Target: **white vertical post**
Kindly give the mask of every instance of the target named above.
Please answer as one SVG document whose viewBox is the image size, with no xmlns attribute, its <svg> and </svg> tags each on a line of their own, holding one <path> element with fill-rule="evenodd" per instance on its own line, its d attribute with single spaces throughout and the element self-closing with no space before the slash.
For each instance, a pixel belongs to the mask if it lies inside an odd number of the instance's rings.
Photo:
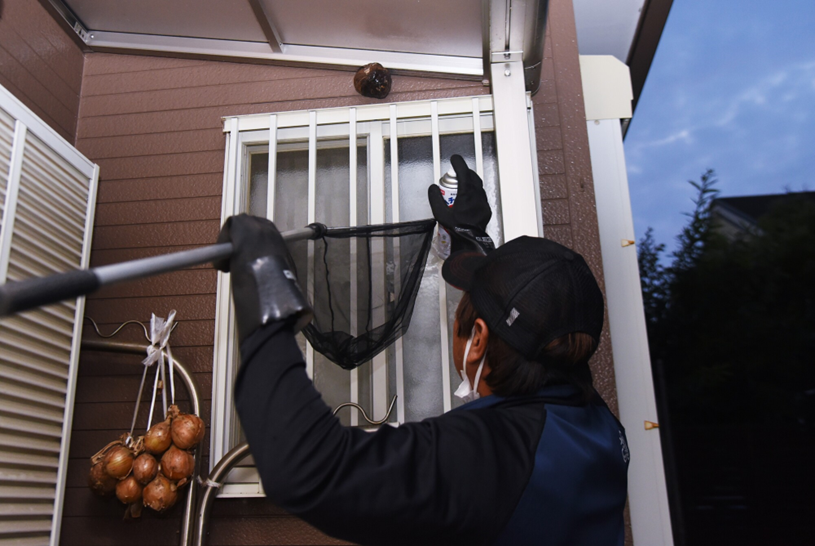
<svg viewBox="0 0 815 546">
<path fill-rule="evenodd" d="M 400 200 L 398 143 L 397 106 L 393 103 L 390 107 L 390 142 L 391 176 L 392 216 L 392 221 L 397 224 L 400 220 Z M 397 406 L 397 423 L 404 423 L 405 413 L 404 384 L 404 371 L 403 340 L 401 336 L 396 340 L 394 349 L 395 363 Z M 394 240 L 394 258 L 395 262 L 394 279 L 395 293 L 399 293 L 401 288 L 400 253 L 400 242 L 398 238 Z"/>
<path fill-rule="evenodd" d="M 635 239 L 620 123 L 619 118 L 587 121 L 588 134 L 595 188 L 601 247 L 620 419 L 625 428 L 632 458 L 629 476 L 629 501 L 634 544 L 673 545 L 669 508 L 660 439 L 660 429 L 645 430 L 644 421 L 658 422 L 636 250 L 636 245 L 623 246 L 621 241 Z"/>
<path fill-rule="evenodd" d="M 6 186 L 6 196 L 3 208 L 2 227 L 0 227 L 0 284 L 6 283 L 10 256 L 14 221 L 22 171 L 22 165 L 27 131 L 27 127 L 20 121 L 16 119 L 14 138 L 12 146 L 8 179 Z"/>
<path fill-rule="evenodd" d="M 507 206 L 501 207 L 509 213 L 502 215 L 504 241 L 508 241 L 524 235 L 538 236 L 537 207 L 534 185 L 537 180 L 537 173 L 532 172 L 534 142 L 530 142 L 530 135 L 528 128 L 527 102 L 522 62 L 518 60 L 503 62 L 495 62 L 491 64 L 491 77 L 494 105 L 495 128 L 497 143 L 499 178 L 501 201 Z"/>
<path fill-rule="evenodd" d="M 450 373 L 447 307 L 447 297 L 446 284 L 440 275 L 439 282 L 439 301 L 441 365 L 443 397 L 443 412 L 451 411 L 452 407 L 450 380 Z M 434 180 L 439 180 L 441 176 L 440 139 L 439 130 L 438 105 L 437 101 L 431 101 L 431 130 Z"/>
<path fill-rule="evenodd" d="M 212 422 L 222 424 L 217 427 L 212 427 L 210 447 L 210 470 L 226 452 L 226 442 L 232 440 L 231 435 L 234 412 L 232 402 L 232 370 L 238 367 L 231 365 L 237 357 L 237 351 L 234 327 L 235 321 L 231 300 L 231 291 L 229 275 L 218 271 L 217 276 L 217 290 L 214 353 L 213 357 L 215 363 L 213 377 L 213 400 L 221 399 L 224 403 L 212 405 Z M 231 118 L 227 120 L 229 127 L 225 157 L 222 205 L 222 221 L 234 214 L 237 179 L 239 145 L 240 139 L 238 118 Z"/>
<path fill-rule="evenodd" d="M 310 224 L 316 222 L 316 165 L 317 143 L 317 112 L 313 110 L 309 112 L 309 137 L 308 160 L 308 173 L 307 222 Z M 314 298 L 314 240 L 308 240 L 307 290 L 308 300 L 313 302 Z M 306 367 L 307 375 L 314 380 L 314 362 L 315 358 L 313 346 L 307 342 L 306 351 Z"/>
<path fill-rule="evenodd" d="M 356 109 L 350 107 L 349 112 L 349 226 L 356 226 L 358 217 L 357 188 L 357 175 L 358 163 L 357 142 Z M 353 237 L 349 239 L 350 249 L 350 306 L 351 310 L 350 317 L 350 333 L 353 337 L 358 335 L 358 312 L 357 239 Z M 350 401 L 359 404 L 359 368 L 353 368 L 350 373 Z M 358 412 L 352 410 L 350 420 L 351 426 L 357 426 L 359 422 Z"/>
<path fill-rule="evenodd" d="M 472 107 L 473 128 L 474 144 L 476 164 L 476 171 L 480 178 L 484 179 L 483 154 L 483 148 L 481 127 L 480 104 L 478 97 L 474 97 L 472 100 L 473 109 Z"/>
<path fill-rule="evenodd" d="M 276 170 L 277 148 L 277 116 L 271 113 L 269 123 L 270 123 L 268 153 L 267 188 L 267 197 L 266 218 L 273 220 L 274 216 L 275 199 L 276 191 Z"/>
<path fill-rule="evenodd" d="M 370 198 L 370 224 L 383 224 L 385 220 L 384 152 L 382 130 L 382 122 L 371 122 L 369 146 Z M 372 365 L 373 419 L 379 419 L 387 412 L 387 353 L 383 352 L 373 358 Z M 372 300 L 372 306 L 377 297 L 383 298 L 383 310 L 379 313 L 384 313 L 385 284 L 384 271 L 373 271 L 371 282 L 373 287 Z M 384 256 L 384 242 L 378 239 L 371 242 L 373 260 L 377 254 Z M 385 318 L 383 314 L 374 314 L 373 319 L 376 324 Z"/>
</svg>

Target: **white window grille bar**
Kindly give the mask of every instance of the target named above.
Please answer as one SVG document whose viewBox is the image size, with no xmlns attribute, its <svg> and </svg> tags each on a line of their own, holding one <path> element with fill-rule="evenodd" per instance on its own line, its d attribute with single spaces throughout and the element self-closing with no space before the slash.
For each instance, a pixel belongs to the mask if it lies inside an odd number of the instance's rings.
<svg viewBox="0 0 815 546">
<path fill-rule="evenodd" d="M 533 183 L 535 202 L 539 204 L 541 203 L 539 176 L 537 153 L 534 147 L 531 154 L 533 179 Z M 530 96 L 527 96 L 527 102 L 528 106 L 527 115 L 527 123 L 529 131 L 529 141 L 532 146 L 536 146 L 536 139 L 534 117 L 533 104 Z M 542 210 L 541 206 L 535 206 L 538 232 L 538 237 L 544 237 L 544 232 Z"/>
<path fill-rule="evenodd" d="M 317 128 L 317 112 L 313 110 L 309 112 L 309 138 L 308 161 L 308 187 L 307 208 L 308 206 L 307 218 L 308 224 L 316 222 L 316 180 Z M 308 240 L 308 253 L 307 292 L 309 301 L 314 301 L 314 241 Z M 314 363 L 315 357 L 313 347 L 307 341 L 306 350 L 306 360 L 307 374 L 310 378 L 314 379 Z"/>
<path fill-rule="evenodd" d="M 478 98 L 473 98 L 472 103 L 473 132 L 475 152 L 476 166 L 476 171 L 480 178 L 484 179 L 483 154 L 481 123 L 481 118 L 480 107 Z"/>
<path fill-rule="evenodd" d="M 397 224 L 400 220 L 400 199 L 398 141 L 397 106 L 393 103 L 390 107 L 390 150 L 392 211 L 392 221 Z M 404 362 L 403 347 L 403 340 L 400 336 L 396 341 L 394 346 L 397 402 L 397 422 L 401 424 L 405 422 Z M 400 242 L 397 237 L 394 241 L 394 260 L 395 264 L 394 277 L 394 290 L 397 295 L 401 291 L 400 252 Z"/>
<path fill-rule="evenodd" d="M 439 116 L 467 114 L 472 111 L 472 97 L 455 98 L 436 100 L 436 108 Z M 373 121 L 385 121 L 390 118 L 389 104 L 373 104 L 356 107 L 356 120 L 358 124 Z M 399 102 L 398 109 L 400 120 L 426 118 L 431 115 L 431 106 L 429 101 L 419 101 Z M 278 129 L 298 127 L 307 127 L 309 120 L 308 111 L 277 112 Z M 319 110 L 320 124 L 324 126 L 335 124 L 346 124 L 349 120 L 349 107 L 339 107 Z M 240 132 L 259 130 L 268 130 L 269 114 L 253 114 L 239 117 L 239 128 Z M 493 111 L 493 95 L 482 95 L 477 97 L 482 112 Z M 229 124 L 232 118 L 227 118 L 224 128 L 224 132 L 230 132 Z"/>
<path fill-rule="evenodd" d="M 384 152 L 382 123 L 371 123 L 369 143 L 370 203 L 370 224 L 385 224 Z M 387 362 L 386 351 L 372 358 L 372 367 L 373 419 L 381 419 L 387 410 Z M 386 298 L 384 271 L 372 271 L 371 276 L 371 281 L 373 288 L 372 303 L 375 307 L 376 298 Z M 375 256 L 384 254 L 384 242 L 379 237 L 370 242 L 373 260 Z M 372 316 L 373 323 L 379 324 L 384 318 L 384 299 L 382 310 Z"/>
<path fill-rule="evenodd" d="M 0 226 L 0 284 L 6 283 L 11 250 L 11 243 L 21 176 L 24 151 L 27 131 L 27 127 L 20 121 L 16 119 L 8 180 L 6 187 L 6 196 L 3 208 L 2 228 Z"/>
<path fill-rule="evenodd" d="M 277 117 L 274 113 L 269 116 L 269 133 L 268 156 L 267 183 L 267 198 L 266 217 L 273 220 L 274 216 L 276 187 L 277 139 Z"/>
<path fill-rule="evenodd" d="M 223 404 L 212 404 L 212 422 L 219 426 L 211 426 L 210 469 L 220 460 L 228 448 L 227 443 L 231 441 L 233 410 L 231 388 L 235 371 L 226 366 L 217 366 L 213 374 L 213 400 L 223 400 Z M 228 274 L 217 272 L 218 286 L 217 292 L 214 355 L 214 362 L 236 362 L 237 355 L 234 345 L 234 314 L 231 304 L 231 294 Z M 238 118 L 230 118 L 226 121 L 229 129 L 225 156 L 222 211 L 222 218 L 226 219 L 234 213 L 235 205 L 236 184 L 239 143 Z"/>
<path fill-rule="evenodd" d="M 62 431 L 62 441 L 64 446 L 70 445 L 77 376 L 86 297 L 77 298 L 75 313 L 68 382 Z M 55 546 L 60 536 L 64 495 L 67 484 L 67 474 L 69 458 L 68 448 L 61 450 L 57 475 L 54 514 L 52 519 L 51 546 Z M 90 261 L 91 243 L 96 205 L 97 188 L 100 169 L 98 165 L 94 165 L 88 192 L 89 197 L 85 217 L 85 228 L 82 254 L 80 268 L 88 268 Z"/>
<path fill-rule="evenodd" d="M 450 411 L 452 407 L 450 380 L 449 346 L 448 335 L 447 300 L 446 284 L 440 275 L 439 280 L 439 304 L 441 365 L 443 397 L 443 408 L 444 412 Z M 431 101 L 431 126 L 434 180 L 439 180 L 441 176 L 441 168 L 438 101 Z"/>
<path fill-rule="evenodd" d="M 356 108 L 349 108 L 349 226 L 356 226 L 358 218 L 357 187 L 358 152 L 357 145 Z M 350 305 L 351 309 L 350 320 L 350 332 L 352 336 L 358 335 L 358 292 L 357 261 L 358 251 L 356 238 L 350 238 Z M 350 402 L 359 404 L 359 368 L 353 368 L 350 373 Z M 350 426 L 357 426 L 359 422 L 358 412 L 350 411 Z"/>
</svg>

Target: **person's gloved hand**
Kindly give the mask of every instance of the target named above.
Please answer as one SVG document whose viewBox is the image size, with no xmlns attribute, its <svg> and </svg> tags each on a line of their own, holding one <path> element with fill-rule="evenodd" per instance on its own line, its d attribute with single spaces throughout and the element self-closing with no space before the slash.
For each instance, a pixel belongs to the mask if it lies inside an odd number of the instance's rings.
<svg viewBox="0 0 815 546">
<path fill-rule="evenodd" d="M 220 260 L 212 264 L 219 270 L 230 273 L 237 322 L 238 336 L 241 343 L 259 327 L 276 321 L 287 321 L 297 333 L 311 321 L 313 311 L 296 282 L 294 265 L 285 243 L 275 225 L 269 220 L 244 214 L 227 218 L 218 237 L 218 243 L 232 242 L 234 249 L 229 260 Z"/>
<path fill-rule="evenodd" d="M 428 197 L 432 211 L 436 220 L 450 233 L 453 253 L 462 250 L 476 250 L 485 254 L 489 252 L 495 248 L 493 241 L 486 232 L 486 228 L 491 218 L 492 214 L 483 185 L 481 178 L 473 170 L 469 169 L 462 157 L 456 154 L 451 157 L 451 163 L 456 173 L 458 184 L 458 191 L 454 204 L 449 206 L 442 195 L 439 186 L 433 183 L 428 189 Z"/>
</svg>

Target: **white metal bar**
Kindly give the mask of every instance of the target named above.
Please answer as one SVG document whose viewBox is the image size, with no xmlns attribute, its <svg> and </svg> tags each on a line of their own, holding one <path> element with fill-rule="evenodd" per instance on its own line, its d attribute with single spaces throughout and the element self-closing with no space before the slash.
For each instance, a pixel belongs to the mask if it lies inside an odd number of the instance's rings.
<svg viewBox="0 0 815 546">
<path fill-rule="evenodd" d="M 80 171 L 83 176 L 91 177 L 94 169 L 94 164 L 63 138 L 6 89 L 0 85 L 0 106 L 11 116 L 25 125 L 30 133 L 34 134 L 60 156 Z"/>
<path fill-rule="evenodd" d="M 68 208 L 62 206 L 63 200 L 55 197 L 54 193 L 46 188 L 37 187 L 33 184 L 27 184 L 24 191 L 31 197 L 26 204 L 30 209 L 48 217 L 54 224 L 58 225 L 62 229 L 70 231 L 81 240 L 83 235 L 82 231 L 83 225 L 75 220 L 78 213 L 74 211 L 72 219 L 68 212 Z"/>
<path fill-rule="evenodd" d="M 349 112 L 349 226 L 356 226 L 358 218 L 357 187 L 358 154 L 357 143 L 356 109 L 350 107 Z M 349 241 L 350 249 L 350 333 L 353 337 L 358 335 L 358 277 L 357 272 L 358 256 L 357 239 L 352 237 Z M 360 396 L 359 369 L 355 368 L 350 371 L 350 401 L 358 405 Z M 359 413 L 353 410 L 350 414 L 350 426 L 357 426 L 359 422 Z"/>
<path fill-rule="evenodd" d="M 527 116 L 529 132 L 529 140 L 532 147 L 531 159 L 532 159 L 533 186 L 536 206 L 536 218 L 539 238 L 544 236 L 543 215 L 541 202 L 539 172 L 538 165 L 537 143 L 535 131 L 533 104 L 530 96 L 527 96 L 528 105 Z"/>
<path fill-rule="evenodd" d="M 483 149 L 480 105 L 478 99 L 473 97 L 472 104 L 473 131 L 476 166 L 476 172 L 483 181 L 484 176 L 483 155 Z"/>
<path fill-rule="evenodd" d="M 392 220 L 395 224 L 400 222 L 400 197 L 399 174 L 398 137 L 397 112 L 397 106 L 393 103 L 390 107 L 390 154 L 391 176 Z M 400 336 L 396 341 L 394 346 L 397 402 L 397 423 L 405 423 L 405 393 L 403 340 Z M 401 276 L 400 265 L 401 255 L 400 242 L 397 237 L 394 241 L 394 259 L 395 263 L 394 276 L 395 293 L 399 293 L 401 289 Z"/>
<path fill-rule="evenodd" d="M 269 116 L 269 133 L 267 183 L 267 198 L 266 217 L 273 220 L 274 215 L 276 192 L 277 148 L 277 117 L 274 113 Z"/>
<path fill-rule="evenodd" d="M 66 395 L 66 386 L 65 382 L 55 378 L 48 378 L 36 373 L 10 367 L 0 362 L 0 378 L 13 381 L 36 388 L 62 395 Z"/>
<path fill-rule="evenodd" d="M 44 424 L 28 419 L 22 419 L 0 415 L 0 428 L 9 431 L 14 431 L 60 439 L 62 435 L 62 423 L 55 425 Z M 1 477 L 0 481 L 4 481 Z M 0 468 L 0 473 L 3 471 Z"/>
<path fill-rule="evenodd" d="M 62 435 L 62 443 L 60 451 L 54 509 L 51 532 L 51 546 L 58 545 L 61 531 L 62 511 L 65 490 L 67 485 L 67 474 L 73 414 L 75 403 L 75 394 L 79 363 L 80 347 L 84 322 L 85 296 L 76 299 L 76 306 L 67 389 Z M 84 269 L 89 266 L 92 241 L 93 227 L 95 215 L 99 173 L 100 169 L 98 165 L 94 165 L 93 173 L 90 180 L 85 218 L 85 233 L 80 267 Z"/>
<path fill-rule="evenodd" d="M 317 113 L 313 110 L 309 112 L 309 137 L 308 160 L 308 187 L 307 208 L 308 206 L 307 218 L 308 224 L 316 222 L 316 188 L 317 120 Z M 308 245 L 307 278 L 307 292 L 309 301 L 314 301 L 314 241 L 309 240 Z M 314 366 L 315 356 L 313 347 L 307 341 L 306 350 L 306 363 L 307 373 L 310 378 L 314 378 Z"/>
<path fill-rule="evenodd" d="M 369 152 L 370 224 L 385 224 L 384 148 L 382 129 L 382 122 L 371 124 L 368 150 Z M 388 386 L 387 373 L 387 352 L 383 352 L 373 358 L 372 365 L 373 419 L 381 419 L 387 410 L 388 402 L 387 390 Z M 384 271 L 371 271 L 371 280 L 373 289 L 371 306 L 374 306 L 377 298 L 386 298 Z M 376 254 L 384 256 L 384 242 L 378 239 L 370 242 L 372 253 L 372 260 L 376 260 Z M 384 320 L 384 299 L 382 310 L 372 316 L 374 323 L 378 323 Z"/>
<path fill-rule="evenodd" d="M 12 445 L 22 450 L 30 450 L 55 454 L 59 454 L 60 450 L 60 442 L 55 440 L 38 439 L 15 434 L 0 433 L 0 445 Z M 5 497 L 1 493 L 0 498 Z M 53 499 L 53 496 L 48 497 Z"/>
<path fill-rule="evenodd" d="M 219 425 L 211 427 L 210 454 L 210 471 L 231 446 L 226 445 L 230 440 L 229 435 L 233 407 L 227 403 L 231 389 L 231 372 L 235 362 L 234 335 L 234 315 L 231 304 L 231 289 L 228 275 L 218 271 L 217 282 L 216 317 L 213 363 L 213 400 L 223 401 L 212 405 L 211 423 Z M 237 178 L 237 164 L 239 144 L 238 118 L 229 118 L 228 123 L 230 130 L 227 136 L 227 143 L 225 152 L 221 224 L 234 213 Z"/>
<path fill-rule="evenodd" d="M 63 362 L 62 365 L 40 359 L 34 358 L 23 351 L 18 351 L 16 346 L 8 345 L 8 339 L 3 339 L 0 344 L 4 352 L 4 360 L 13 363 L 18 366 L 52 377 L 60 378 L 64 382 L 68 380 L 69 370 L 67 364 Z M 0 361 L 1 366 L 3 361 Z"/>
<path fill-rule="evenodd" d="M 60 412 L 52 411 L 32 405 L 19 403 L 4 399 L 0 399 L 0 411 L 11 415 L 15 415 L 25 417 L 32 417 L 43 421 L 47 421 L 61 426 L 63 421 L 63 414 Z"/>
<path fill-rule="evenodd" d="M 44 217 L 36 215 L 30 208 L 24 206 L 24 199 L 18 198 L 17 214 L 15 220 L 15 229 L 20 230 L 20 224 L 24 224 L 32 229 L 39 237 L 46 238 L 53 243 L 58 248 L 65 251 L 65 253 L 78 258 L 81 254 L 82 236 L 76 236 L 72 237 L 67 233 L 50 226 Z"/>
<path fill-rule="evenodd" d="M 50 187 L 53 183 L 53 178 L 57 177 L 64 182 L 60 185 L 54 185 L 53 189 L 68 201 L 72 203 L 78 215 L 84 214 L 84 206 L 83 195 L 87 190 L 87 186 L 77 181 L 76 177 L 79 171 L 74 172 L 68 169 L 60 162 L 56 161 L 56 158 L 50 150 L 38 148 L 37 145 L 42 142 L 28 134 L 28 146 L 26 151 L 29 161 L 23 168 L 30 173 L 32 177 L 42 182 L 45 187 Z"/>
<path fill-rule="evenodd" d="M 508 241 L 524 235 L 538 236 L 537 208 L 539 204 L 535 199 L 534 185 L 532 181 L 537 180 L 537 173 L 532 172 L 534 143 L 530 141 L 530 132 L 522 129 L 528 126 L 528 118 L 526 94 L 522 61 L 491 63 L 491 78 L 495 108 L 495 128 L 497 145 L 500 193 L 502 202 L 511 205 L 511 214 L 502 214 L 504 242 Z"/>
<path fill-rule="evenodd" d="M 356 67 L 376 61 L 392 69 L 431 73 L 446 73 L 482 77 L 484 68 L 481 57 L 452 56 L 406 53 L 395 51 L 372 51 L 355 49 L 284 44 L 280 53 L 274 52 L 268 43 L 198 38 L 193 38 L 98 31 L 94 31 L 87 44 L 96 50 L 109 48 L 158 52 L 256 59 L 304 63 L 312 63 Z"/>
<path fill-rule="evenodd" d="M 37 455 L 30 453 L 25 453 L 14 451 L 5 451 L 0 448 L 0 464 L 13 465 L 20 465 L 33 466 L 41 468 L 51 468 L 56 469 L 58 466 L 58 459 L 52 456 L 41 455 Z M 60 412 L 60 423 L 62 416 Z"/>
<path fill-rule="evenodd" d="M 38 250 L 52 259 L 61 263 L 61 271 L 74 269 L 76 266 L 77 259 L 70 259 L 79 257 L 78 253 L 72 252 L 73 256 L 69 254 L 70 250 L 60 245 L 60 242 L 54 240 L 49 236 L 47 237 L 43 234 L 42 238 L 47 238 L 51 241 L 50 245 L 46 246 L 36 236 L 42 234 L 36 230 L 36 226 L 32 226 L 24 218 L 15 218 L 15 232 L 11 234 L 22 241 L 29 250 Z M 7 260 L 5 273 L 8 274 L 8 262 Z M 60 254 L 61 251 L 68 255 Z M 21 221 L 17 225 L 17 220 Z"/>
<path fill-rule="evenodd" d="M 472 111 L 472 97 L 454 97 L 456 98 L 439 99 L 435 101 L 439 116 L 469 115 Z M 372 121 L 387 121 L 390 116 L 390 104 L 375 104 L 354 107 L 357 124 Z M 406 120 L 413 118 L 428 118 L 431 114 L 431 104 L 426 100 L 398 102 L 399 119 Z M 309 110 L 277 112 L 277 126 L 280 130 L 297 127 L 307 127 L 309 122 Z M 347 124 L 349 120 L 349 107 L 338 107 L 319 110 L 319 121 L 323 129 L 328 129 L 330 125 Z M 247 114 L 239 117 L 239 131 L 244 132 L 269 129 L 269 114 Z M 481 113 L 493 111 L 493 97 L 489 95 L 481 95 L 475 98 L 479 103 Z M 230 132 L 231 118 L 224 118 L 224 132 Z"/>
<path fill-rule="evenodd" d="M 6 188 L 6 197 L 3 209 L 2 223 L 0 227 L 0 284 L 6 283 L 7 279 L 8 268 L 11 249 L 11 243 L 16 213 L 16 208 L 20 185 L 21 171 L 25 147 L 27 127 L 18 119 L 15 123 L 15 131 L 10 164 L 10 168 Z M 5 91 L 1 86 L 0 91 Z"/>
<path fill-rule="evenodd" d="M 452 408 L 450 373 L 447 307 L 447 298 L 446 283 L 440 277 L 439 282 L 439 308 L 440 330 L 440 347 L 443 399 L 443 410 L 448 413 Z M 431 119 L 432 141 L 433 164 L 434 180 L 439 180 L 441 176 L 441 168 L 439 122 L 439 117 L 437 101 L 431 101 Z"/>
<path fill-rule="evenodd" d="M 21 352 L 43 359 L 48 360 L 58 365 L 65 365 L 65 361 L 68 351 L 60 352 L 55 352 L 39 343 L 39 339 L 22 338 L 18 335 L 11 335 L 5 330 L 0 330 L 0 343 L 1 343 L 13 348 L 17 352 Z M 10 321 L 10 319 L 5 320 Z"/>
</svg>

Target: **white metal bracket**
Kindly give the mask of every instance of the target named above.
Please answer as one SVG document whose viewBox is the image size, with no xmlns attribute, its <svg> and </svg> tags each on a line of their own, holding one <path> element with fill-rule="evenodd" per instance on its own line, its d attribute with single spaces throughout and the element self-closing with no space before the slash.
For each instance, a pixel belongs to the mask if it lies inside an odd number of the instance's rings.
<svg viewBox="0 0 815 546">
<path fill-rule="evenodd" d="M 538 236 L 538 202 L 536 196 L 537 173 L 533 171 L 533 156 L 534 144 L 531 140 L 528 126 L 529 122 L 523 65 L 520 60 L 491 63 L 491 76 L 495 116 L 495 127 L 499 161 L 498 167 L 503 217 L 504 240 L 508 241 L 524 235 Z"/>
</svg>

